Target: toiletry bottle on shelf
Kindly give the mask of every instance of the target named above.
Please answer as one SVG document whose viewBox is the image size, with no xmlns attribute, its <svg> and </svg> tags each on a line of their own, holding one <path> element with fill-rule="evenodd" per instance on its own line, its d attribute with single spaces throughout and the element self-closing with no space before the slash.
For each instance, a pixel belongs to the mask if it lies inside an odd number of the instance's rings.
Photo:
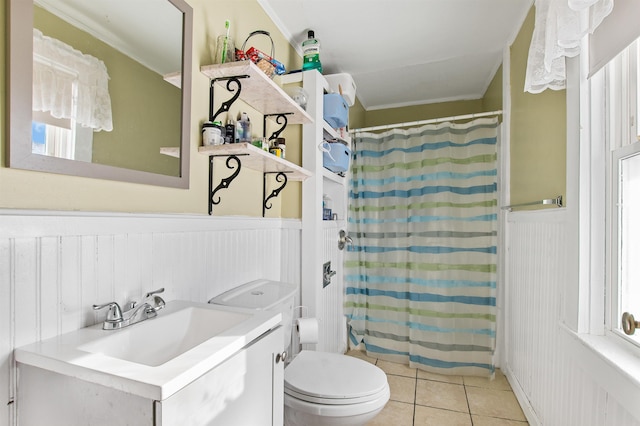
<svg viewBox="0 0 640 426">
<path fill-rule="evenodd" d="M 250 121 L 246 112 L 242 112 L 240 117 L 236 123 L 236 138 L 238 142 L 247 142 L 251 143 L 251 125 Z"/>
<path fill-rule="evenodd" d="M 323 220 L 331 220 L 332 218 L 332 200 L 327 194 L 323 194 Z"/>
<path fill-rule="evenodd" d="M 281 151 L 281 158 L 285 159 L 286 157 L 286 149 L 285 138 L 280 137 L 275 140 L 275 144 Z"/>
<path fill-rule="evenodd" d="M 238 118 L 235 123 L 235 136 L 234 141 L 235 143 L 239 143 L 243 135 L 243 131 L 241 122 L 240 121 L 241 115 L 239 115 Z"/>
<path fill-rule="evenodd" d="M 308 39 L 302 42 L 303 60 L 303 64 L 302 69 L 305 70 L 317 69 L 322 74 L 322 66 L 320 60 L 320 44 L 319 40 L 315 38 L 314 30 L 308 30 Z"/>
<path fill-rule="evenodd" d="M 228 117 L 227 122 L 225 126 L 225 139 L 224 143 L 227 144 L 238 142 L 235 139 L 235 125 L 234 120 L 230 117 Z"/>
</svg>

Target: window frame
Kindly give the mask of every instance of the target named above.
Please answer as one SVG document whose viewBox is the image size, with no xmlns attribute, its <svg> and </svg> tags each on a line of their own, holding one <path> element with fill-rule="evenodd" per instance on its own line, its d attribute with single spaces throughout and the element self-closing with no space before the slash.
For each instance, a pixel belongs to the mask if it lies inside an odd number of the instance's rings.
<svg viewBox="0 0 640 426">
<path fill-rule="evenodd" d="M 598 118 L 604 112 L 605 102 L 601 73 L 589 76 L 589 36 L 586 35 L 580 47 L 580 54 L 573 58 L 567 58 L 567 85 L 566 94 L 567 116 L 567 188 L 566 225 L 569 229 L 567 249 L 573 241 L 579 249 L 568 256 L 567 284 L 560 296 L 563 300 L 561 313 L 560 328 L 566 334 L 572 355 L 580 358 L 601 387 L 618 401 L 622 401 L 636 417 L 640 419 L 640 412 L 634 398 L 640 388 L 640 350 L 634 345 L 607 330 L 610 311 L 607 306 L 611 296 L 607 292 L 610 287 L 604 284 L 608 278 L 608 256 L 606 219 L 611 192 L 606 181 L 607 152 L 602 142 L 605 135 L 604 120 Z"/>
<path fill-rule="evenodd" d="M 636 141 L 635 142 L 616 149 L 611 152 L 611 185 L 612 201 L 610 205 L 610 223 L 609 227 L 612 237 L 608 239 L 612 245 L 615 244 L 617 248 L 611 250 L 610 262 L 611 266 L 610 283 L 608 283 L 611 289 L 611 299 L 609 305 L 610 312 L 607 330 L 616 336 L 625 340 L 634 345 L 640 350 L 640 332 L 631 336 L 627 335 L 623 332 L 620 324 L 623 311 L 621 299 L 621 266 L 621 240 L 619 236 L 622 219 L 619 207 L 619 201 L 621 186 L 621 164 L 623 160 L 635 156 L 640 155 L 640 142 Z M 630 312 L 638 315 L 640 311 L 640 303 L 637 310 Z"/>
<path fill-rule="evenodd" d="M 638 140 L 638 89 L 640 70 L 638 66 L 640 41 L 633 42 L 631 54 L 622 52 L 613 59 L 614 66 L 607 65 L 584 81 L 588 95 L 583 97 L 582 111 L 589 111 L 589 158 L 588 165 L 581 161 L 580 172 L 581 193 L 585 195 L 585 189 L 589 190 L 589 226 L 581 230 L 581 238 L 590 241 L 589 266 L 589 310 L 583 302 L 579 307 L 581 317 L 588 326 L 578 330 L 595 335 L 603 335 L 611 339 L 611 344 L 618 345 L 640 356 L 640 332 L 633 337 L 625 335 L 621 329 L 621 315 L 619 299 L 619 267 L 618 210 L 619 160 L 640 151 Z M 581 75 L 585 76 L 587 71 L 581 61 Z"/>
</svg>

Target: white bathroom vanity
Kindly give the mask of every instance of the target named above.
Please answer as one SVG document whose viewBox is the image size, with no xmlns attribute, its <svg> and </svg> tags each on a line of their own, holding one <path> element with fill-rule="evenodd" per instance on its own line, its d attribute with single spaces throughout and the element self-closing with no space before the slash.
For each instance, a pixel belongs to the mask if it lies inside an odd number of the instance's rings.
<svg viewBox="0 0 640 426">
<path fill-rule="evenodd" d="M 174 301 L 167 304 L 157 317 L 119 330 L 103 330 L 100 324 L 16 349 L 15 354 L 18 367 L 18 425 L 155 425 L 283 425 L 283 338 L 280 312 L 252 311 L 190 302 Z"/>
</svg>

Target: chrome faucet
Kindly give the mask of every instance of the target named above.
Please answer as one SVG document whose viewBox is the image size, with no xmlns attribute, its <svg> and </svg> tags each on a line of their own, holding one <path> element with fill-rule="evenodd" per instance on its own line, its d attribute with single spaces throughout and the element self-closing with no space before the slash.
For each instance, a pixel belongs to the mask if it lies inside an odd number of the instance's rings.
<svg viewBox="0 0 640 426">
<path fill-rule="evenodd" d="M 103 323 L 103 330 L 116 330 L 157 316 L 157 311 L 161 309 L 165 306 L 165 301 L 156 294 L 164 292 L 164 288 L 147 293 L 141 303 L 134 302 L 127 303 L 127 308 L 124 312 L 116 302 L 112 302 L 100 305 L 93 305 L 93 310 L 98 310 L 109 307 L 106 319 Z"/>
</svg>

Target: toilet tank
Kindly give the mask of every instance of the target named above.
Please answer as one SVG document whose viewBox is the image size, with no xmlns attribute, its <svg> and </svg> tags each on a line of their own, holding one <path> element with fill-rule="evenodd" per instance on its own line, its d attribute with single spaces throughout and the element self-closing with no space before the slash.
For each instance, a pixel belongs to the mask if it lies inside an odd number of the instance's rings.
<svg viewBox="0 0 640 426">
<path fill-rule="evenodd" d="M 219 295 L 209 300 L 210 304 L 224 305 L 225 306 L 246 308 L 260 310 L 277 310 L 281 312 L 282 316 L 282 324 L 284 333 L 284 347 L 288 352 L 291 341 L 291 336 L 293 321 L 293 313 L 297 286 L 289 283 L 261 279 L 249 282 Z"/>
</svg>

